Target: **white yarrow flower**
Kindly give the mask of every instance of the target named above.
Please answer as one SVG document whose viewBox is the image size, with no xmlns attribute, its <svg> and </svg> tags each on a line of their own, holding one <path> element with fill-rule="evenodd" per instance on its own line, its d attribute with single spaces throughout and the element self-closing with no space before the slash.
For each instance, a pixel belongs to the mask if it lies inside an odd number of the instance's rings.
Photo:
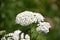
<svg viewBox="0 0 60 40">
<path fill-rule="evenodd" d="M 39 22 L 39 24 L 36 24 L 39 26 L 35 29 L 39 32 L 49 33 L 47 32 L 49 32 L 49 28 L 51 28 L 51 25 L 47 22 Z"/>
<path fill-rule="evenodd" d="M 16 19 L 16 23 L 21 25 L 24 26 L 31 24 L 33 22 L 32 18 L 33 20 L 33 17 L 32 12 L 24 11 L 26 12 L 23 12 L 17 15 Z"/>
<path fill-rule="evenodd" d="M 24 26 L 30 25 L 30 24 L 39 22 L 44 20 L 44 18 L 40 13 L 36 13 L 29 11 L 25 11 L 21 13 L 19 13 L 16 17 L 16 23 L 21 25 Z"/>
<path fill-rule="evenodd" d="M 16 30 L 16 31 L 14 31 L 13 33 L 6 34 L 5 36 L 1 38 L 1 40 L 19 40 L 20 39 L 20 40 L 30 40 L 30 38 L 29 35 L 27 34 L 24 36 L 24 33 L 21 32 L 20 30 Z M 21 34 L 21 35 L 20 35 Z M 25 38 L 24 38 L 25 37 Z"/>
</svg>

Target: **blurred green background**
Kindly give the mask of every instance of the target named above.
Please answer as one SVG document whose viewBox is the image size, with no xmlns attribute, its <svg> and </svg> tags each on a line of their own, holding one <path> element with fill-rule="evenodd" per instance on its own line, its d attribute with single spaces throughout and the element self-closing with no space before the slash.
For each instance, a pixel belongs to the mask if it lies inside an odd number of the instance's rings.
<svg viewBox="0 0 60 40">
<path fill-rule="evenodd" d="M 50 32 L 48 34 L 43 34 L 43 33 L 41 33 L 40 34 L 36 32 L 36 27 L 35 26 L 37 26 L 34 24 L 31 25 L 31 30 L 29 28 L 24 30 L 28 30 L 29 29 L 28 33 L 31 35 L 31 40 L 60 40 L 60 0 L 0 0 L 0 32 L 1 30 L 6 30 L 6 33 L 10 33 L 10 32 L 13 32 L 15 30 L 19 29 L 23 31 L 24 29 L 21 25 L 18 25 L 15 23 L 15 18 L 16 18 L 16 16 L 18 13 L 23 12 L 23 11 L 28 10 L 28 11 L 38 12 L 41 13 L 44 17 L 46 17 L 46 20 L 48 20 L 49 22 L 51 22 L 52 25 L 52 28 L 50 29 Z M 31 32 L 30 31 L 31 31 Z"/>
</svg>

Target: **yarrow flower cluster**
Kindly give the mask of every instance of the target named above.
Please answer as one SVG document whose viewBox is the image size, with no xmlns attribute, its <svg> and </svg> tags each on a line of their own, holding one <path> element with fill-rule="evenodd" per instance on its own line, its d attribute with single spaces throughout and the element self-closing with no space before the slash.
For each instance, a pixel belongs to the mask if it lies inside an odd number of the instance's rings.
<svg viewBox="0 0 60 40">
<path fill-rule="evenodd" d="M 29 11 L 25 11 L 21 13 L 19 13 L 16 17 L 16 23 L 19 24 L 23 26 L 27 26 L 33 23 L 37 23 L 38 22 L 37 26 L 39 27 L 36 28 L 37 32 L 41 32 L 48 33 L 49 32 L 49 28 L 51 28 L 51 27 L 50 23 L 46 22 L 44 22 L 44 18 L 45 19 L 40 13 L 36 13 Z"/>
<path fill-rule="evenodd" d="M 40 23 L 36 25 L 39 26 L 35 29 L 39 32 L 49 33 L 47 32 L 49 32 L 49 28 L 51 28 L 50 24 L 47 22 L 40 22 Z"/>
<path fill-rule="evenodd" d="M 44 19 L 44 18 L 41 14 L 37 13 L 34 13 L 30 11 L 25 11 L 21 13 L 19 13 L 16 17 L 16 23 L 22 25 L 22 26 L 26 26 L 32 24 L 33 23 L 37 23 L 37 21 L 40 22 L 38 21 L 43 21 Z"/>
<path fill-rule="evenodd" d="M 38 22 L 37 26 L 38 25 L 39 26 L 35 29 L 39 32 L 42 32 L 40 31 L 47 33 L 49 32 L 49 28 L 51 28 L 50 24 L 47 22 L 41 22 L 44 21 L 45 18 L 39 13 L 35 13 L 30 11 L 25 11 L 23 12 L 18 14 L 16 18 L 16 23 L 22 25 L 22 26 L 26 26 L 32 24 L 33 23 L 37 23 Z"/>
<path fill-rule="evenodd" d="M 27 34 L 25 35 L 25 39 L 24 37 L 24 33 L 21 32 L 23 31 L 17 30 L 12 33 L 6 34 L 3 38 L 2 36 L 1 40 L 30 40 L 30 36 Z"/>
<path fill-rule="evenodd" d="M 40 13 L 36 13 L 29 11 L 25 11 L 21 13 L 20 13 L 16 16 L 16 20 L 15 20 L 17 24 L 19 24 L 23 26 L 27 26 L 33 23 L 38 23 L 37 26 L 36 30 L 38 31 L 36 32 L 41 32 L 48 33 L 49 32 L 49 28 L 51 28 L 51 26 L 49 22 L 44 22 L 44 18 L 45 19 Z M 1 40 L 30 40 L 30 36 L 28 34 L 24 35 L 25 34 L 21 32 L 23 31 L 17 30 L 12 33 L 10 33 L 1 38 Z"/>
</svg>

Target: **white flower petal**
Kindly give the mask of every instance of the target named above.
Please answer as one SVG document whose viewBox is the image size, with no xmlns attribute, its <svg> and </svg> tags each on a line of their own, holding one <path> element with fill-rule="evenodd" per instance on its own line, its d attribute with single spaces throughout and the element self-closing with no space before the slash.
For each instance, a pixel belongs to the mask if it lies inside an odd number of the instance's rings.
<svg viewBox="0 0 60 40">
<path fill-rule="evenodd" d="M 24 33 L 21 34 L 21 39 L 24 39 Z"/>
<path fill-rule="evenodd" d="M 30 39 L 30 37 L 27 33 L 25 36 L 25 39 Z"/>
</svg>

